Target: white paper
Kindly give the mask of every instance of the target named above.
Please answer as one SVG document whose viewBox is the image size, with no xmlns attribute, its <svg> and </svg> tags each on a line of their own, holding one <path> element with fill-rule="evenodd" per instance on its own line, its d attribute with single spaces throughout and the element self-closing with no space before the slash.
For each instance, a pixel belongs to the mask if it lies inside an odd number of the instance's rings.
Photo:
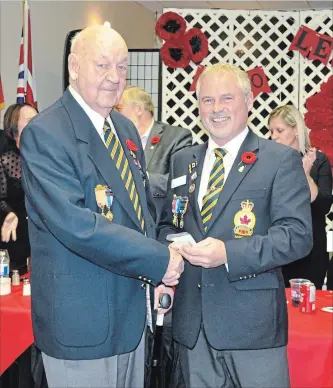
<svg viewBox="0 0 333 388">
<path fill-rule="evenodd" d="M 327 252 L 333 252 L 333 231 L 328 231 L 327 234 Z"/>
<path fill-rule="evenodd" d="M 175 188 L 186 184 L 186 175 L 183 175 L 183 176 L 173 179 L 171 183 L 171 188 Z"/>
<path fill-rule="evenodd" d="M 190 244 L 194 244 L 196 243 L 192 235 L 186 232 L 182 232 L 182 233 L 168 235 L 166 239 L 169 241 L 175 242 L 177 244 L 182 245 L 190 243 Z"/>
</svg>

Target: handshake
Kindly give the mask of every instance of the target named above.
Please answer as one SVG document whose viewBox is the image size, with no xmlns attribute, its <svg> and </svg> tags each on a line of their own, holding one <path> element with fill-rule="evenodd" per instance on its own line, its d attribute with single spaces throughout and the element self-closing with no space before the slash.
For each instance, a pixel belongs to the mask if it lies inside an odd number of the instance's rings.
<svg viewBox="0 0 333 388">
<path fill-rule="evenodd" d="M 176 286 L 179 282 L 178 278 L 179 279 L 184 270 L 184 262 L 182 257 L 179 252 L 173 248 L 169 246 L 170 256 L 169 264 L 167 268 L 167 270 L 162 280 L 163 283 L 167 286 Z"/>
</svg>

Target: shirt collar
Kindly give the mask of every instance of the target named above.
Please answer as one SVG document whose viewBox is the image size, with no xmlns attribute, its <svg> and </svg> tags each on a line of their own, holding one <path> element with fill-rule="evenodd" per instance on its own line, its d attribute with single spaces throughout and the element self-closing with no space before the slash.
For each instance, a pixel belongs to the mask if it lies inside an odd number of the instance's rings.
<svg viewBox="0 0 333 388">
<path fill-rule="evenodd" d="M 153 126 L 155 122 L 153 118 L 152 121 L 150 125 L 146 131 L 141 137 L 141 140 L 148 139 L 149 136 Z"/>
<path fill-rule="evenodd" d="M 70 85 L 69 90 L 73 97 L 78 103 L 82 108 L 88 116 L 91 121 L 99 134 L 104 136 L 103 128 L 104 124 L 105 118 L 95 111 L 88 105 L 77 91 Z M 113 125 L 111 120 L 110 117 L 106 117 L 107 120 L 111 126 L 113 129 Z"/>
<path fill-rule="evenodd" d="M 246 128 L 234 138 L 227 143 L 222 147 L 217 144 L 210 136 L 208 142 L 208 147 L 207 151 L 208 151 L 210 155 L 215 157 L 214 149 L 219 148 L 223 148 L 227 151 L 227 155 L 229 155 L 233 158 L 236 158 L 237 155 L 239 150 L 249 131 L 248 127 L 244 127 Z"/>
</svg>

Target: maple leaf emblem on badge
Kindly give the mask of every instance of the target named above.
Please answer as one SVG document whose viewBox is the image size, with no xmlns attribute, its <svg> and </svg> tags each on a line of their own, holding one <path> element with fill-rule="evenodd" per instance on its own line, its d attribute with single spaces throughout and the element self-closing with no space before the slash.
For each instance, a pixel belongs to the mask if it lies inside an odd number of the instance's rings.
<svg viewBox="0 0 333 388">
<path fill-rule="evenodd" d="M 240 217 L 241 224 L 247 225 L 251 222 L 251 218 L 249 218 L 245 213 L 244 217 Z"/>
</svg>

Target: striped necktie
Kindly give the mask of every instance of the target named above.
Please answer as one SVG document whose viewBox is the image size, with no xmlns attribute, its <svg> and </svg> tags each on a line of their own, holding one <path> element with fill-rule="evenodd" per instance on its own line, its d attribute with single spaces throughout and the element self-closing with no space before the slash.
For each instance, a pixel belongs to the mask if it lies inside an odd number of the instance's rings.
<svg viewBox="0 0 333 388">
<path fill-rule="evenodd" d="M 202 220 L 204 227 L 205 232 L 207 232 L 209 225 L 210 220 L 211 220 L 214 208 L 218 201 L 219 195 L 223 188 L 225 172 L 224 168 L 223 159 L 227 152 L 224 148 L 217 148 L 214 150 L 216 158 L 210 174 L 207 191 L 203 199 L 201 213 Z"/>
<path fill-rule="evenodd" d="M 130 167 L 122 146 L 114 132 L 113 132 L 109 123 L 106 119 L 103 127 L 105 143 L 107 149 L 110 153 L 110 157 L 114 162 L 120 174 L 122 180 L 128 193 L 142 230 L 145 231 L 145 225 L 142 213 L 142 209 L 140 203 L 139 198 L 135 184 Z"/>
</svg>

